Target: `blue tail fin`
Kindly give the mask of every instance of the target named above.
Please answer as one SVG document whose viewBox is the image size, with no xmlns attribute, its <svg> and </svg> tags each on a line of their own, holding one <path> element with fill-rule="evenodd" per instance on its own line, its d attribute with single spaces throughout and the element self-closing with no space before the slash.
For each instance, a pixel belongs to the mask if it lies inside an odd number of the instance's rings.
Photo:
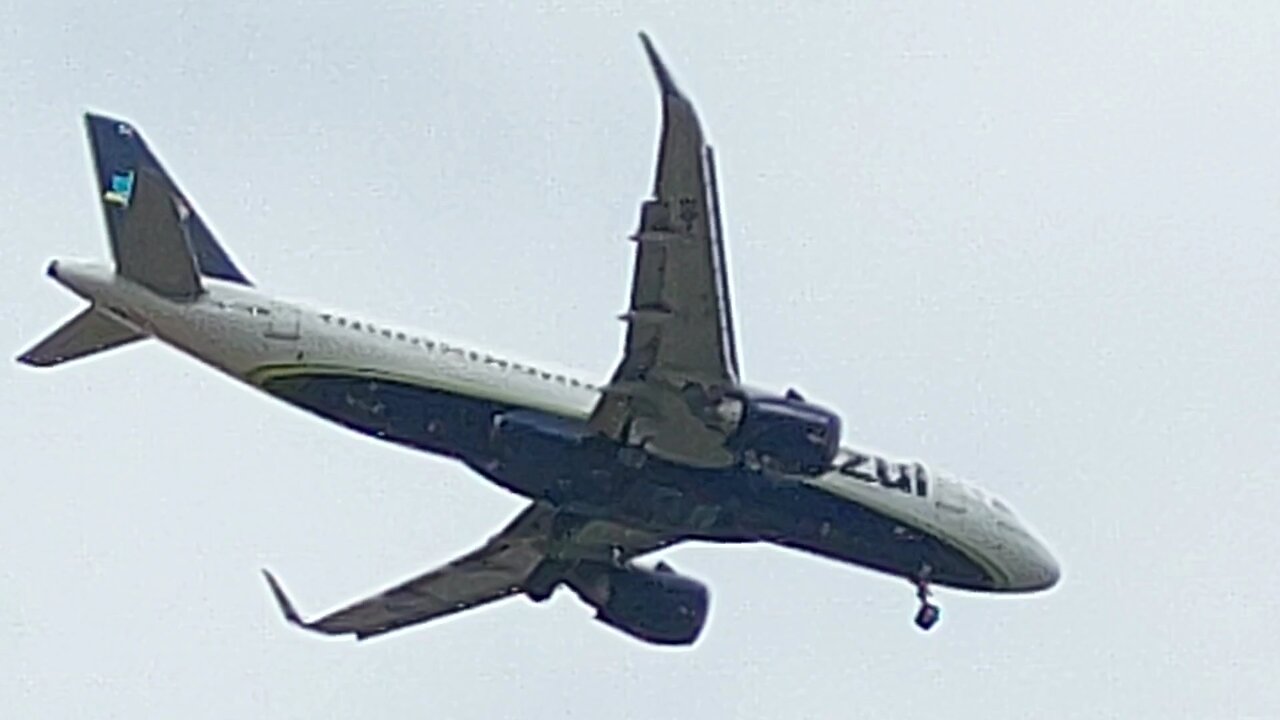
<svg viewBox="0 0 1280 720">
<path fill-rule="evenodd" d="M 94 158 L 97 180 L 107 226 L 114 248 L 124 229 L 125 213 L 131 202 L 142 174 L 158 178 L 178 206 L 186 232 L 186 239 L 200 275 L 247 285 L 252 284 L 218 243 L 199 214 L 147 146 L 139 132 L 127 121 L 86 113 L 86 125 Z"/>
</svg>

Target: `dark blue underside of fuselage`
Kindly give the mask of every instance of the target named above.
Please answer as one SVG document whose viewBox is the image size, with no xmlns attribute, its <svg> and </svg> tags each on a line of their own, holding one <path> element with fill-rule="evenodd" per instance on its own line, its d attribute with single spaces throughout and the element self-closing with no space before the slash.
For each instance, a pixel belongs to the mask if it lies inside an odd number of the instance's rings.
<svg viewBox="0 0 1280 720">
<path fill-rule="evenodd" d="M 992 589 L 997 581 L 972 559 L 949 544 L 863 506 L 786 477 L 737 468 L 726 470 L 696 470 L 648 458 L 640 469 L 619 462 L 617 445 L 588 431 L 582 422 L 546 413 L 390 380 L 323 372 L 273 377 L 262 382 L 264 389 L 282 399 L 366 435 L 461 460 L 492 481 L 525 497 L 547 500 L 575 514 L 608 519 L 685 538 L 728 542 L 767 541 L 903 576 L 912 576 L 927 565 L 933 582 L 969 589 Z"/>
</svg>

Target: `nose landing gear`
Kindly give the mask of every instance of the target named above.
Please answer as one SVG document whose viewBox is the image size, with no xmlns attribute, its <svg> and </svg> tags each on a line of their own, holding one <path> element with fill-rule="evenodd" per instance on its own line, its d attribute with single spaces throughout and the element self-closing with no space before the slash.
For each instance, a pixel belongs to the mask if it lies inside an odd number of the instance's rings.
<svg viewBox="0 0 1280 720">
<path fill-rule="evenodd" d="M 914 623 L 923 631 L 930 631 L 940 619 L 941 609 L 928 601 L 931 592 L 928 585 L 929 568 L 925 565 L 920 574 L 913 580 L 916 587 L 916 594 L 921 604 L 919 609 L 915 616 Z"/>
</svg>

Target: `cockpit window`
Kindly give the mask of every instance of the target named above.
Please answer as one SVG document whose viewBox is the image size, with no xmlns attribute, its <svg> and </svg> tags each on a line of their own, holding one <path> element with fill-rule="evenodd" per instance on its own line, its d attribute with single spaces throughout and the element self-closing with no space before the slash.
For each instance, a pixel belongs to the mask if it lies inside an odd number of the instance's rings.
<svg viewBox="0 0 1280 720">
<path fill-rule="evenodd" d="M 990 502 L 992 507 L 998 511 L 1011 516 L 1013 513 L 1011 509 L 1002 501 L 998 498 L 992 497 Z"/>
</svg>

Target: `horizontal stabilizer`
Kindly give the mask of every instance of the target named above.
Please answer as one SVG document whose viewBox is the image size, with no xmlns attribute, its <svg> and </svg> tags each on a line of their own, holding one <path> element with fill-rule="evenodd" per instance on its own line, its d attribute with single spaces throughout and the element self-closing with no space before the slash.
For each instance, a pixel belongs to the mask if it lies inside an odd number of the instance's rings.
<svg viewBox="0 0 1280 720">
<path fill-rule="evenodd" d="M 49 367 L 124 345 L 147 337 L 113 319 L 95 306 L 91 306 L 64 324 L 35 346 L 18 358 L 18 362 L 37 367 Z"/>
</svg>

